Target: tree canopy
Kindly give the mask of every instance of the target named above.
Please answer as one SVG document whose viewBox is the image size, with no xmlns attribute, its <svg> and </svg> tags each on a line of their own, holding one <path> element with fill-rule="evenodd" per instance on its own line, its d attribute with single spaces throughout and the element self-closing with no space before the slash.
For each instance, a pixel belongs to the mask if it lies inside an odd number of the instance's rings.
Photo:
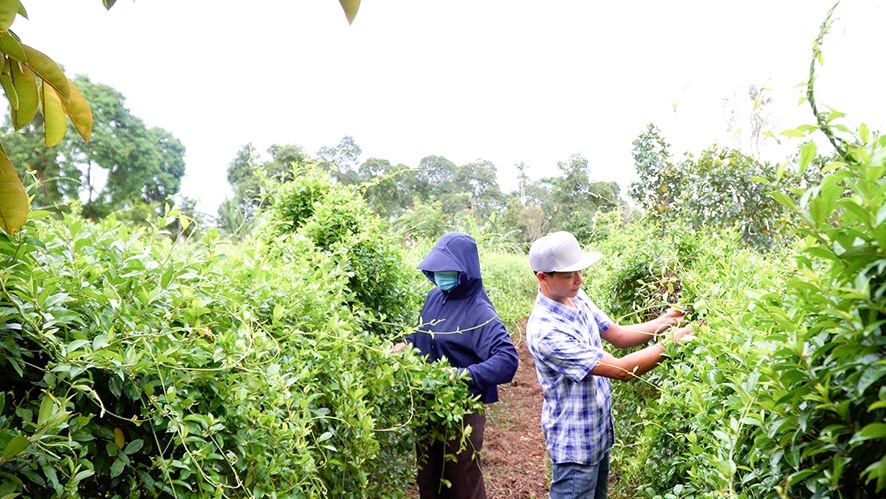
<svg viewBox="0 0 886 499">
<path fill-rule="evenodd" d="M 42 116 L 16 132 L 9 117 L 0 137 L 6 145 L 9 156 L 16 164 L 20 174 L 31 173 L 37 181 L 38 188 L 34 195 L 34 205 L 41 207 L 54 207 L 73 201 L 82 201 L 84 215 L 93 218 L 101 218 L 113 212 L 130 210 L 140 206 L 153 206 L 158 213 L 169 197 L 177 193 L 185 172 L 184 147 L 172 134 L 160 128 L 147 126 L 141 119 L 133 115 L 125 105 L 125 97 L 110 86 L 92 82 L 87 76 L 77 76 L 73 80 L 87 100 L 92 103 L 93 121 L 92 137 L 89 143 L 73 133 L 67 133 L 55 147 L 48 147 L 41 140 L 40 128 Z"/>
</svg>

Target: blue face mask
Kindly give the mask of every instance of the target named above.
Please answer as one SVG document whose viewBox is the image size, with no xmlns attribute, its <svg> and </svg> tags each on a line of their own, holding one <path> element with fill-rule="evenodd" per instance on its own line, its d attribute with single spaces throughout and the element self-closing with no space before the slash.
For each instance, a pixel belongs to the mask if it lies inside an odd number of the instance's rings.
<svg viewBox="0 0 886 499">
<path fill-rule="evenodd" d="M 441 290 L 445 291 L 449 291 L 453 289 L 458 283 L 459 276 L 458 272 L 450 271 L 443 272 L 434 272 L 434 280 L 437 285 Z"/>
</svg>

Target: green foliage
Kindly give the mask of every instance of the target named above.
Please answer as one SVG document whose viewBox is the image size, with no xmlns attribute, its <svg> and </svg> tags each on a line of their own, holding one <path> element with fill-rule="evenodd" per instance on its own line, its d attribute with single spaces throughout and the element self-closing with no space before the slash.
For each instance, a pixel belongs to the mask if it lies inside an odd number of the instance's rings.
<svg viewBox="0 0 886 499">
<path fill-rule="evenodd" d="M 484 288 L 515 343 L 520 339 L 517 335 L 522 329 L 523 322 L 534 304 L 538 282 L 528 265 L 526 254 L 491 250 L 481 247 L 481 271 L 483 278 Z"/>
<path fill-rule="evenodd" d="M 103 218 L 112 213 L 138 221 L 151 219 L 160 214 L 169 198 L 178 192 L 185 169 L 184 158 L 185 149 L 179 140 L 163 129 L 146 126 L 140 118 L 133 116 L 125 106 L 125 98 L 111 87 L 93 82 L 82 75 L 72 79 L 92 106 L 94 120 L 91 139 L 88 143 L 73 131 L 52 148 L 44 144 L 41 137 L 42 115 L 38 116 L 33 123 L 17 131 L 9 119 L 0 137 L 6 145 L 9 156 L 18 166 L 20 174 L 31 173 L 37 182 L 33 193 L 35 208 L 64 209 L 65 204 L 85 199 L 81 214 L 92 219 Z M 106 171 L 104 186 L 97 184 L 98 169 Z M 149 217 L 143 216 L 147 208 Z"/>
<path fill-rule="evenodd" d="M 737 227 L 746 242 L 756 248 L 769 248 L 774 244 L 779 222 L 783 212 L 782 207 L 769 195 L 770 187 L 757 179 L 773 179 L 777 169 L 768 163 L 762 163 L 734 149 L 712 147 L 702 152 L 696 160 L 690 154 L 679 168 L 683 173 L 678 208 L 681 215 L 696 229 L 706 225 L 717 227 Z M 790 236 L 789 230 L 785 235 Z"/>
<path fill-rule="evenodd" d="M 696 230 L 706 227 L 721 228 L 737 228 L 747 244 L 759 249 L 767 249 L 779 244 L 786 244 L 793 232 L 788 228 L 784 230 L 784 218 L 790 214 L 770 194 L 775 177 L 779 178 L 779 188 L 789 190 L 818 181 L 816 168 L 800 171 L 781 170 L 766 162 L 761 162 L 736 150 L 715 145 L 705 150 L 696 158 L 688 153 L 684 160 L 675 163 L 670 157 L 669 146 L 653 123 L 649 124 L 646 131 L 634 141 L 633 153 L 639 180 L 630 186 L 629 191 L 653 221 L 661 224 L 684 223 Z"/>
<path fill-rule="evenodd" d="M 373 213 L 353 187 L 334 182 L 326 173 L 309 167 L 289 182 L 283 184 L 271 194 L 273 201 L 261 232 L 267 241 L 277 241 L 279 253 L 288 251 L 285 240 L 306 237 L 330 257 L 347 277 L 347 300 L 355 317 L 364 326 L 389 339 L 401 333 L 403 324 L 412 323 L 415 313 L 420 307 L 420 298 L 410 285 L 415 277 L 411 269 L 406 269 L 396 249 L 400 243 L 396 236 L 387 231 L 381 220 Z"/>
<path fill-rule="evenodd" d="M 551 185 L 550 197 L 541 207 L 549 218 L 549 231 L 564 230 L 571 232 L 580 240 L 588 240 L 592 237 L 594 215 L 598 210 L 611 211 L 621 204 L 618 184 L 614 182 L 602 182 L 592 181 L 588 161 L 580 155 L 574 155 L 567 161 L 557 163 L 563 175 L 543 180 Z"/>
<path fill-rule="evenodd" d="M 646 273 L 652 262 L 664 262 L 681 287 L 680 302 L 693 318 L 705 318 L 697 341 L 668 351 L 673 359 L 639 383 L 616 385 L 614 394 L 618 443 L 614 461 L 626 478 L 624 496 L 669 497 L 874 497 L 886 490 L 886 435 L 882 430 L 886 415 L 884 315 L 885 221 L 881 219 L 886 191 L 886 141 L 862 127 L 845 145 L 846 159 L 826 166 L 821 184 L 774 194 L 786 209 L 796 212 L 798 243 L 761 254 L 751 249 L 740 249 L 741 233 L 683 230 L 671 225 L 665 235 L 648 226 L 615 233 L 600 244 L 604 254 L 620 256 L 603 260 L 589 280 L 606 302 L 605 290 L 615 289 L 611 300 L 619 300 L 619 284 L 629 291 L 627 303 L 639 321 L 650 304 L 663 304 L 660 282 L 648 278 L 661 272 Z M 814 146 L 807 142 L 793 171 L 802 172 L 815 156 Z"/>
<path fill-rule="evenodd" d="M 85 140 L 90 140 L 93 121 L 91 109 L 75 84 L 66 77 L 58 64 L 41 52 L 23 43 L 10 29 L 18 15 L 27 18 L 26 9 L 20 0 L 0 0 L 0 84 L 9 104 L 9 123 L 17 130 L 30 124 L 39 115 L 39 122 L 43 129 L 42 134 L 46 148 L 56 146 L 64 138 L 68 117 L 78 134 Z M 10 234 L 15 234 L 26 222 L 30 204 L 19 175 L 4 147 L 0 144 L 0 228 Z M 38 168 L 47 167 L 44 160 Z"/>
<path fill-rule="evenodd" d="M 781 456 L 771 464 L 786 478 L 779 484 L 786 493 L 805 489 L 824 496 L 838 490 L 846 497 L 869 497 L 886 490 L 886 425 L 886 389 L 883 381 L 886 370 L 886 339 L 882 333 L 886 318 L 884 299 L 886 292 L 886 222 L 881 215 L 886 199 L 886 138 L 871 136 L 862 124 L 855 143 L 846 144 L 846 161 L 827 165 L 822 183 L 805 191 L 798 199 L 782 199 L 803 216 L 798 232 L 805 237 L 801 252 L 796 257 L 796 270 L 785 283 L 783 293 L 762 295 L 755 304 L 764 312 L 760 325 L 769 335 L 766 340 L 782 346 L 773 352 L 770 364 L 761 366 L 765 388 L 758 398 L 770 431 L 753 439 L 753 448 Z M 799 432 L 809 436 L 803 440 L 795 437 Z"/>
<path fill-rule="evenodd" d="M 111 218 L 96 225 L 71 216 L 59 221 L 32 220 L 17 238 L 0 237 L 0 368 L 9 374 L 0 381 L 0 469 L 4 493 L 35 497 L 162 496 L 199 497 L 371 497 L 400 495 L 414 472 L 413 429 L 434 423 L 456 432 L 456 419 L 479 405 L 461 381 L 449 381 L 449 371 L 408 353 L 394 354 L 348 286 L 355 268 L 343 260 L 345 242 L 353 243 L 353 252 L 387 264 L 403 256 L 380 254 L 396 247 L 372 243 L 373 236 L 384 241 L 385 233 L 358 216 L 362 211 L 342 211 L 337 229 L 348 236 L 334 243 L 334 234 L 320 235 L 318 221 L 329 222 L 337 208 L 345 208 L 347 193 L 327 184 L 329 199 L 318 197 L 302 229 L 331 246 L 324 247 L 300 232 L 281 231 L 232 245 L 210 230 L 201 240 L 184 246 L 174 244 L 162 228 L 135 228 Z M 403 298 L 402 307 L 418 310 L 412 282 L 376 274 L 378 284 L 397 287 L 386 294 Z M 176 227 L 178 216 L 173 212 L 158 220 L 157 227 Z M 363 234 L 343 230 L 350 223 L 375 232 Z M 403 322 L 386 326 L 410 330 Z"/>
<path fill-rule="evenodd" d="M 352 184 L 357 183 L 359 158 L 362 153 L 362 149 L 357 145 L 352 136 L 345 136 L 336 147 L 323 146 L 317 153 L 318 161 L 318 166 L 322 169 L 327 171 L 337 180 L 345 183 Z"/>
<path fill-rule="evenodd" d="M 652 214 L 653 218 L 659 214 L 674 210 L 675 199 L 679 197 L 681 184 L 678 180 L 677 172 L 670 158 L 669 145 L 663 138 L 660 131 L 654 124 L 650 123 L 647 128 L 633 143 L 632 153 L 636 170 L 639 180 L 629 186 L 628 192 L 646 212 Z"/>
<path fill-rule="evenodd" d="M 412 200 L 411 191 L 411 183 L 414 177 L 410 169 L 406 166 L 401 164 L 393 166 L 386 160 L 371 158 L 360 165 L 357 174 L 364 184 L 363 189 L 364 196 L 371 208 L 384 219 L 390 221 L 395 219 L 405 211 Z"/>
<path fill-rule="evenodd" d="M 886 186 L 886 141 L 862 126 L 844 142 L 845 160 L 826 165 L 821 183 L 807 188 L 776 192 L 774 197 L 795 215 L 798 244 L 761 254 L 736 244 L 747 234 L 683 229 L 672 224 L 666 234 L 648 226 L 632 226 L 598 243 L 606 257 L 586 277 L 605 309 L 621 310 L 618 320 L 644 320 L 649 307 L 666 302 L 660 275 L 679 285 L 679 300 L 692 319 L 705 318 L 697 341 L 668 352 L 674 358 L 639 383 L 615 385 L 614 401 L 618 424 L 615 469 L 621 470 L 624 497 L 874 497 L 886 490 L 885 378 L 886 374 L 884 284 L 886 220 L 882 216 Z M 817 155 L 811 142 L 803 145 L 798 165 L 782 172 L 803 172 Z"/>
<path fill-rule="evenodd" d="M 597 216 L 596 227 L 601 236 L 595 237 L 591 246 L 594 250 L 603 252 L 604 258 L 589 271 L 586 277 L 594 284 L 585 287 L 588 293 L 615 321 L 625 324 L 648 321 L 661 315 L 668 307 L 684 302 L 682 276 L 686 266 L 691 264 L 699 253 L 702 242 L 699 236 L 685 225 L 674 224 L 664 230 L 645 219 L 627 224 L 618 211 Z"/>
</svg>

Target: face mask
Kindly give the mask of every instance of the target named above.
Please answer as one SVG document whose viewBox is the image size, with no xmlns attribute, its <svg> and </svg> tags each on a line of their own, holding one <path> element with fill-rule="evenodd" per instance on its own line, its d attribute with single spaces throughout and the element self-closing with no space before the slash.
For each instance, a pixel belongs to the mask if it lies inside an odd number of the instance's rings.
<svg viewBox="0 0 886 499">
<path fill-rule="evenodd" d="M 437 285 L 441 290 L 445 291 L 449 291 L 453 289 L 458 283 L 458 272 L 447 271 L 445 272 L 434 272 L 434 280 Z"/>
</svg>

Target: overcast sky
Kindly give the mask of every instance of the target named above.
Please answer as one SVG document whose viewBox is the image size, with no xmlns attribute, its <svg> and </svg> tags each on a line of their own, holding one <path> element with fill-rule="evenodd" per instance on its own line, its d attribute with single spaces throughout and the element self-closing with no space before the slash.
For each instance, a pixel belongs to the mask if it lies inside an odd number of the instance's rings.
<svg viewBox="0 0 886 499">
<path fill-rule="evenodd" d="M 23 0 L 30 19 L 18 19 L 12 27 L 22 40 L 62 64 L 69 78 L 81 73 L 122 93 L 132 114 L 179 137 L 187 150 L 182 194 L 199 199 L 201 209 L 211 213 L 229 193 L 225 170 L 239 148 L 250 141 L 262 152 L 273 144 L 297 144 L 311 154 L 350 135 L 363 150 L 362 160 L 374 157 L 415 167 L 424 156 L 441 155 L 460 165 L 484 158 L 496 164 L 503 191 L 516 189 L 514 164 L 524 162 L 532 179 L 558 174 L 557 163 L 577 153 L 588 159 L 594 179 L 619 182 L 624 190 L 635 177 L 630 145 L 650 121 L 659 126 L 677 156 L 730 140 L 724 109 L 724 98 L 748 107 L 747 87 L 766 85 L 773 100 L 766 115 L 774 132 L 812 121 L 809 106 L 797 104 L 808 72 L 813 41 L 833 0 L 624 0 L 613 2 L 582 0 L 364 0 L 353 26 L 347 23 L 337 0 L 121 0 L 108 12 L 99 0 Z M 872 128 L 886 129 L 882 28 L 886 17 L 881 0 L 845 0 L 837 9 L 837 21 L 824 46 L 825 63 L 817 83 L 819 103 L 846 112 L 851 125 L 866 121 Z M 796 146 L 771 147 L 766 154 L 776 160 Z"/>
</svg>

